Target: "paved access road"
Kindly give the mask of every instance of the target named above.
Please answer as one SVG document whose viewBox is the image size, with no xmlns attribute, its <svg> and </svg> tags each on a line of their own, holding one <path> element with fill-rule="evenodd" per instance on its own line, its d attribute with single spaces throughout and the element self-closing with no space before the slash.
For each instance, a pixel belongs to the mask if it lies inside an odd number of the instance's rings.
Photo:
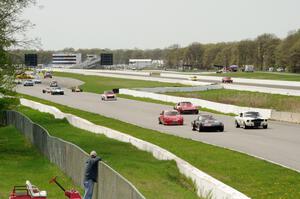
<svg viewBox="0 0 300 199">
<path fill-rule="evenodd" d="M 212 144 L 247 153 L 252 155 L 261 157 L 294 169 L 300 171 L 300 125 L 280 122 L 269 122 L 269 129 L 251 129 L 247 130 L 234 128 L 234 117 L 215 114 L 211 114 L 225 124 L 225 132 L 221 133 L 201 133 L 192 131 L 190 122 L 197 117 L 194 115 L 184 115 L 184 126 L 164 126 L 158 124 L 158 118 L 160 111 L 165 110 L 172 109 L 172 107 L 164 105 L 143 102 L 119 98 L 117 101 L 101 101 L 100 94 L 88 93 L 72 93 L 69 89 L 65 89 L 65 96 L 53 96 L 49 94 L 43 94 L 41 89 L 46 87 L 46 83 L 32 87 L 28 87 L 18 86 L 17 91 L 65 105 L 79 109 L 99 114 L 150 129 L 153 129 L 161 132 Z M 63 86 L 68 88 L 81 82 L 73 82 L 69 80 L 64 81 Z M 63 81 L 63 78 L 59 78 L 58 82 Z"/>
</svg>

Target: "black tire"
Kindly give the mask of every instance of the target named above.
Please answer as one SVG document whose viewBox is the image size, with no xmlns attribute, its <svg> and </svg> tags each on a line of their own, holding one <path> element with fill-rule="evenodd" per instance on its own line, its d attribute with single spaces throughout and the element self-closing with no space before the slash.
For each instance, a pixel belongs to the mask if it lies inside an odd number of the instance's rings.
<svg viewBox="0 0 300 199">
<path fill-rule="evenodd" d="M 198 130 L 198 132 L 202 132 L 203 129 L 202 129 L 201 125 L 199 125 Z"/>
<path fill-rule="evenodd" d="M 159 124 L 162 124 L 161 120 L 159 119 L 158 118 Z"/>
<path fill-rule="evenodd" d="M 199 114 L 199 110 L 196 110 L 195 113 L 197 116 Z"/>
<path fill-rule="evenodd" d="M 240 128 L 240 126 L 236 120 L 235 121 L 235 126 L 236 128 Z"/>
<path fill-rule="evenodd" d="M 244 121 L 244 129 L 248 129 L 248 127 L 245 123 Z"/>
<path fill-rule="evenodd" d="M 196 129 L 195 125 L 192 125 L 192 131 L 196 131 Z"/>
<path fill-rule="evenodd" d="M 224 127 L 220 127 L 219 132 L 223 132 L 224 131 Z"/>
<path fill-rule="evenodd" d="M 268 125 L 263 125 L 263 129 L 267 129 L 268 127 Z"/>
<path fill-rule="evenodd" d="M 43 89 L 42 93 L 46 93 L 45 89 L 44 91 Z"/>
</svg>

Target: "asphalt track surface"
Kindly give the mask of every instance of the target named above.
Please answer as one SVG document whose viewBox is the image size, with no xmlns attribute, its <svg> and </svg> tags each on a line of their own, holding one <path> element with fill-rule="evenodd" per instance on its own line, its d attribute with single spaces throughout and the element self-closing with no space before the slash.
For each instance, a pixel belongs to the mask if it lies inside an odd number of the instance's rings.
<svg viewBox="0 0 300 199">
<path fill-rule="evenodd" d="M 300 125 L 281 122 L 269 121 L 269 129 L 246 129 L 235 128 L 234 123 L 234 117 L 209 113 L 219 120 L 223 122 L 225 126 L 225 131 L 221 133 L 217 132 L 202 132 L 192 131 L 191 122 L 198 116 L 194 115 L 184 115 L 184 126 L 166 126 L 158 124 L 158 119 L 159 113 L 163 110 L 171 110 L 171 106 L 143 102 L 120 98 L 116 101 L 101 101 L 100 94 L 90 93 L 85 92 L 79 93 L 72 93 L 69 87 L 81 84 L 81 81 L 63 78 L 57 78 L 61 87 L 66 87 L 64 96 L 57 95 L 43 94 L 42 89 L 47 87 L 49 80 L 43 81 L 43 84 L 32 87 L 25 87 L 21 85 L 16 88 L 18 92 L 37 97 L 54 102 L 90 112 L 99 114 L 150 129 L 156 130 L 161 132 L 211 144 L 235 150 L 265 159 L 295 170 L 300 171 Z"/>
</svg>

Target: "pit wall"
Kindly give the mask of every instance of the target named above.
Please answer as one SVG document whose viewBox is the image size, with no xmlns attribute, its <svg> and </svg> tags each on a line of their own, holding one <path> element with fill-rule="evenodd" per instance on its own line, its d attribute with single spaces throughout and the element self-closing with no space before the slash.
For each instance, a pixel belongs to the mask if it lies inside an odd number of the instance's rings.
<svg viewBox="0 0 300 199">
<path fill-rule="evenodd" d="M 164 87 L 146 88 L 137 88 L 133 90 L 135 90 L 148 92 L 157 93 L 177 92 L 188 92 L 203 91 L 219 89 L 221 89 L 224 87 L 220 85 L 205 85 L 203 86 L 185 87 Z"/>
<path fill-rule="evenodd" d="M 2 117 L 2 124 L 15 126 L 31 143 L 37 147 L 39 151 L 53 163 L 57 165 L 63 172 L 71 178 L 76 185 L 83 187 L 83 179 L 86 159 L 89 157 L 87 153 L 77 146 L 71 143 L 49 135 L 49 133 L 42 127 L 34 123 L 28 118 L 22 114 L 14 111 L 6 111 L 4 114 L 4 120 Z M 145 197 L 129 182 L 105 163 L 99 161 L 98 174 L 98 183 L 95 184 L 94 189 L 93 199 L 115 199 L 119 198 L 126 199 L 145 199 Z"/>
<path fill-rule="evenodd" d="M 109 138 L 117 140 L 123 142 L 129 143 L 141 150 L 146 151 L 152 154 L 156 159 L 161 160 L 173 160 L 175 161 L 180 172 L 185 176 L 193 180 L 197 189 L 197 196 L 204 197 L 211 196 L 210 199 L 248 199 L 250 198 L 243 194 L 223 183 L 217 180 L 205 173 L 194 167 L 187 162 L 168 151 L 158 146 L 123 133 L 104 127 L 96 125 L 86 120 L 71 114 L 67 114 L 62 112 L 55 107 L 50 106 L 35 102 L 30 100 L 24 99 L 20 99 L 20 103 L 24 106 L 26 106 L 40 111 L 49 113 L 60 119 L 66 118 L 69 123 L 74 126 L 78 128 L 86 130 L 98 134 L 103 134 Z M 118 198 L 125 198 L 123 197 L 115 197 Z"/>
<path fill-rule="evenodd" d="M 283 112 L 279 112 L 279 111 L 272 110 L 271 118 L 278 121 L 282 121 L 294 123 L 299 123 L 300 125 L 300 113 Z"/>
<path fill-rule="evenodd" d="M 194 104 L 194 105 L 224 113 L 228 113 L 228 114 L 232 113 L 237 115 L 242 112 L 247 111 L 256 111 L 260 112 L 263 117 L 267 118 L 271 118 L 271 114 L 272 110 L 270 109 L 251 108 L 249 107 L 241 107 L 232 105 L 213 102 L 210 101 L 193 98 L 179 97 L 167 95 L 148 92 L 139 91 L 127 89 L 120 89 L 118 93 L 123 94 L 130 95 L 136 97 L 148 98 L 162 101 L 167 102 L 176 103 L 184 101 L 188 101 Z"/>
</svg>

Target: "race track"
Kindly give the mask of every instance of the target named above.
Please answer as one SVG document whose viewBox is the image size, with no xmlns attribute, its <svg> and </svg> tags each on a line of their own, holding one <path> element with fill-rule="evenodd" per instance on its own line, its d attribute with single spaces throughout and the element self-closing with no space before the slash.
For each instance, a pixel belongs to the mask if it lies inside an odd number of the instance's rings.
<svg viewBox="0 0 300 199">
<path fill-rule="evenodd" d="M 300 125 L 273 121 L 269 122 L 269 129 L 251 129 L 247 130 L 234 128 L 234 117 L 215 114 L 211 114 L 225 124 L 225 132 L 222 133 L 202 132 L 201 133 L 192 131 L 190 122 L 197 117 L 194 115 L 184 115 L 184 126 L 164 126 L 158 124 L 158 118 L 160 111 L 165 110 L 172 109 L 172 107 L 164 105 L 143 102 L 119 98 L 117 101 L 101 101 L 100 94 L 88 93 L 72 93 L 69 89 L 65 89 L 65 96 L 53 96 L 49 94 L 43 94 L 41 89 L 45 88 L 49 81 L 48 80 L 41 85 L 36 85 L 33 87 L 25 87 L 21 85 L 16 88 L 18 92 L 26 94 L 44 99 L 79 109 L 99 114 L 150 129 L 156 130 L 165 133 L 208 143 L 219 146 L 228 148 L 239 151 L 266 159 L 296 170 L 300 171 Z M 57 79 L 61 87 L 69 88 L 72 86 L 82 84 L 77 80 L 59 78 Z"/>
</svg>

